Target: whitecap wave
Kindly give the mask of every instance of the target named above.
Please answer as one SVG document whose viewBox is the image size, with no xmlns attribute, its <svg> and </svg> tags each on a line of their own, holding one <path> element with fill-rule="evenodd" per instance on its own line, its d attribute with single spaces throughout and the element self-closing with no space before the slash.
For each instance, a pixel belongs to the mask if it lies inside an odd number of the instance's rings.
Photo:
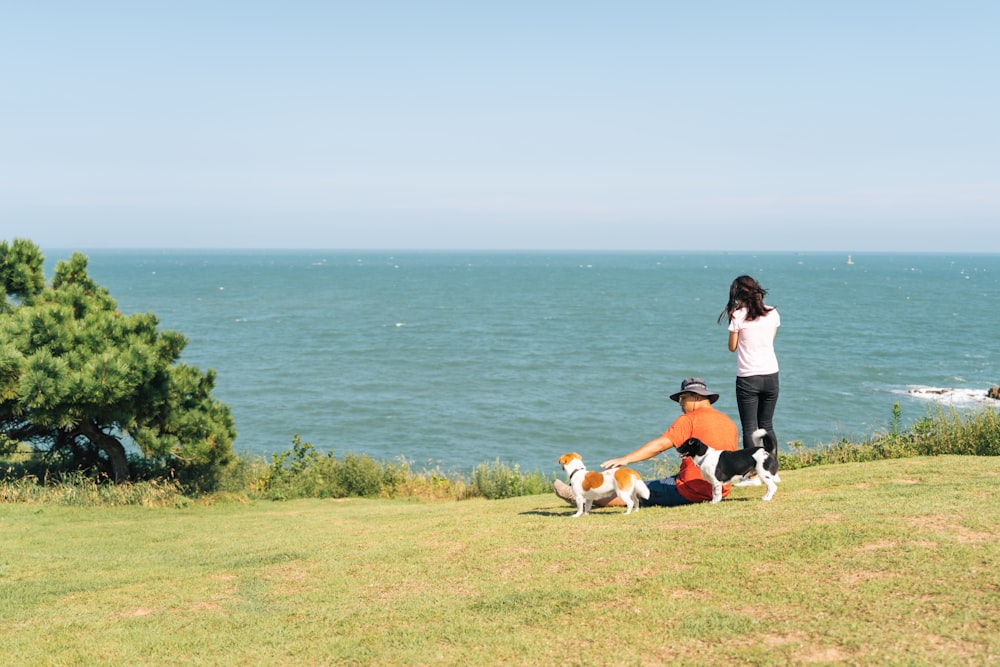
<svg viewBox="0 0 1000 667">
<path fill-rule="evenodd" d="M 987 389 L 951 388 L 921 386 L 919 387 L 912 387 L 905 392 L 906 394 L 920 399 L 955 405 L 964 405 L 980 403 L 996 404 L 1000 402 L 987 396 Z"/>
</svg>

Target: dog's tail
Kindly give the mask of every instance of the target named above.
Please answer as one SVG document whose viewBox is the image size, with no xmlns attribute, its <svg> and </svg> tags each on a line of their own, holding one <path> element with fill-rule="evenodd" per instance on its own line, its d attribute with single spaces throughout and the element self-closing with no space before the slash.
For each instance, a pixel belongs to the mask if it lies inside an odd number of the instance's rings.
<svg viewBox="0 0 1000 667">
<path fill-rule="evenodd" d="M 639 479 L 635 479 L 635 486 L 638 497 L 642 498 L 644 500 L 648 500 L 650 496 L 650 491 L 648 487 L 643 480 Z"/>
<path fill-rule="evenodd" d="M 777 443 L 774 437 L 766 430 L 761 428 L 754 431 L 752 435 L 752 440 L 755 446 L 763 446 L 767 451 L 773 455 L 777 455 Z"/>
</svg>

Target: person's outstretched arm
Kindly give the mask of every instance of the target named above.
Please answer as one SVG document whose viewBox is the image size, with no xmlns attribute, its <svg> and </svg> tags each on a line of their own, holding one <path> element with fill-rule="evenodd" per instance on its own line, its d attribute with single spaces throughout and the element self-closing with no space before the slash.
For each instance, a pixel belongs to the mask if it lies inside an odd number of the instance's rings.
<svg viewBox="0 0 1000 667">
<path fill-rule="evenodd" d="M 648 442 L 634 451 L 622 457 L 614 458 L 608 460 L 602 463 L 601 467 L 607 469 L 620 467 L 648 459 L 674 446 L 671 440 L 665 436 L 661 436 Z"/>
</svg>

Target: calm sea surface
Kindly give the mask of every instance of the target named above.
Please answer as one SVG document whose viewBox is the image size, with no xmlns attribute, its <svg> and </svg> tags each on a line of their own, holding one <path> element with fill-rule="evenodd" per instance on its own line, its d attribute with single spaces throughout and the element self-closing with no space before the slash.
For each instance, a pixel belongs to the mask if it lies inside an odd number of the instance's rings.
<svg viewBox="0 0 1000 667">
<path fill-rule="evenodd" d="M 852 265 L 843 254 L 373 252 L 369 251 L 86 251 L 91 275 L 111 292 L 123 312 L 154 312 L 165 329 L 179 330 L 190 340 L 183 361 L 218 373 L 216 397 L 232 407 L 238 432 L 235 450 L 246 455 L 288 450 L 295 434 L 324 452 L 368 454 L 379 459 L 406 458 L 414 467 L 461 471 L 496 460 L 528 470 L 556 472 L 555 458 L 566 451 L 579 451 L 590 465 L 629 451 L 661 433 L 680 412 L 668 398 L 685 376 L 701 375 L 722 397 L 716 406 L 739 422 L 734 395 L 735 356 L 726 349 L 727 329 L 716 322 L 734 277 L 746 272 L 762 282 L 783 320 L 776 342 L 781 371 L 781 393 L 775 423 L 780 442 L 800 441 L 809 447 L 884 430 L 891 422 L 893 403 L 900 402 L 904 425 L 928 413 L 932 399 L 966 408 L 995 403 L 983 397 L 988 386 L 1000 384 L 997 337 L 1000 255 L 854 255 Z M 69 251 L 47 252 L 47 271 Z"/>
</svg>

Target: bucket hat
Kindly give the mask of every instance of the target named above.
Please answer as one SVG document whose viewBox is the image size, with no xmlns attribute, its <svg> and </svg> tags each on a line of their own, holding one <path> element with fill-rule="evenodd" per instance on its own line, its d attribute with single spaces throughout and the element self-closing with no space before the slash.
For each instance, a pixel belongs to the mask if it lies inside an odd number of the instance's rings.
<svg viewBox="0 0 1000 667">
<path fill-rule="evenodd" d="M 681 390 L 671 395 L 670 399 L 679 403 L 679 397 L 684 393 L 693 393 L 708 398 L 711 403 L 715 403 L 719 398 L 719 394 L 710 391 L 703 379 L 695 377 L 690 377 L 684 379 L 681 383 Z"/>
</svg>

